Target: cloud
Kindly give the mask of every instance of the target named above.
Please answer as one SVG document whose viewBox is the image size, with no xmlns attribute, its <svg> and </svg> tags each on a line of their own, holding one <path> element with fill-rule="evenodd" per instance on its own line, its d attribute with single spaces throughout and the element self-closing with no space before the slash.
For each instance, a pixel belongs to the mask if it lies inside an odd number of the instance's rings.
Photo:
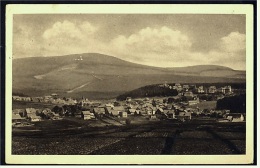
<svg viewBox="0 0 260 168">
<path fill-rule="evenodd" d="M 59 38 L 68 39 L 66 38 L 73 39 L 81 39 L 85 37 L 86 35 L 90 35 L 96 32 L 97 28 L 93 26 L 93 25 L 86 21 L 81 24 L 78 26 L 71 22 L 66 20 L 62 21 L 64 22 L 55 22 L 51 28 L 46 30 L 43 34 L 43 38 L 46 39 L 50 39 L 55 38 L 55 39 Z"/>
<path fill-rule="evenodd" d="M 79 24 L 74 23 L 67 20 L 60 22 L 56 22 L 50 27 L 45 28 L 41 31 L 37 31 L 33 29 L 34 28 L 26 25 L 27 24 L 22 24 L 14 26 L 13 53 L 14 58 L 24 57 L 39 56 L 55 56 L 71 54 L 87 52 L 99 52 L 96 50 L 99 46 L 99 42 L 96 42 L 94 35 L 98 31 L 98 27 L 93 25 L 89 21 L 84 21 Z"/>
<path fill-rule="evenodd" d="M 175 52 L 179 52 L 187 48 L 190 48 L 191 44 L 188 37 L 180 32 L 181 31 L 175 31 L 167 27 L 163 27 L 159 29 L 157 29 L 148 27 L 143 29 L 142 29 L 138 32 L 127 37 L 121 35 L 111 41 L 114 46 L 120 47 L 122 49 L 133 49 L 138 51 L 155 52 L 155 53 L 162 52 L 160 53 L 175 51 Z"/>
<path fill-rule="evenodd" d="M 174 30 L 165 26 L 160 28 L 152 28 L 148 27 L 140 30 L 136 33 L 132 34 L 127 37 L 122 35 L 120 35 L 111 41 L 111 47 L 110 53 L 119 57 L 126 60 L 134 62 L 153 66 L 170 67 L 209 64 L 223 65 L 237 69 L 245 69 L 245 43 L 246 35 L 238 32 L 232 32 L 226 36 L 219 39 L 216 39 L 219 47 L 211 50 L 207 52 L 195 52 L 191 50 L 191 47 L 194 42 L 189 37 L 189 36 L 183 33 L 179 30 Z"/>
<path fill-rule="evenodd" d="M 238 32 L 231 32 L 229 35 L 221 38 L 221 47 L 224 51 L 229 52 L 239 52 L 245 50 L 246 46 L 246 36 L 245 34 L 241 34 Z"/>
<path fill-rule="evenodd" d="M 42 35 L 44 42 L 43 46 L 44 50 L 44 55 L 63 55 L 70 54 L 87 52 L 91 52 L 96 51 L 92 49 L 95 49 L 98 45 L 94 43 L 97 43 L 94 37 L 95 33 L 97 32 L 98 28 L 87 21 L 85 21 L 78 25 L 74 23 L 67 20 L 62 21 L 64 22 L 57 22 L 52 25 L 52 27 L 44 31 Z"/>
<path fill-rule="evenodd" d="M 112 40 L 111 43 L 112 52 L 118 55 L 122 56 L 123 59 L 127 59 L 133 61 L 138 57 L 142 57 L 142 60 L 145 60 L 150 65 L 154 64 L 158 66 L 158 59 L 162 61 L 179 58 L 179 54 L 184 54 L 188 50 L 189 50 L 192 44 L 190 40 L 187 35 L 183 34 L 180 30 L 173 30 L 165 26 L 160 28 L 155 28 L 147 27 L 127 37 L 122 35 L 120 35 Z"/>
<path fill-rule="evenodd" d="M 227 66 L 236 69 L 245 69 L 245 62 L 246 38 L 245 34 L 234 31 L 216 40 L 216 47 L 206 52 L 192 50 L 192 45 L 197 43 L 196 39 L 192 38 L 180 30 L 173 29 L 166 26 L 158 27 L 145 27 L 127 36 L 124 34 L 119 34 L 111 39 L 105 39 L 101 35 L 110 31 L 98 26 L 86 21 L 77 23 L 66 20 L 62 21 L 56 22 L 40 31 L 36 31 L 25 24 L 17 26 L 14 26 L 14 57 L 43 56 L 56 56 L 80 53 L 95 52 L 115 56 L 124 60 L 152 66 L 167 67 L 176 67 L 196 65 L 211 64 Z"/>
</svg>

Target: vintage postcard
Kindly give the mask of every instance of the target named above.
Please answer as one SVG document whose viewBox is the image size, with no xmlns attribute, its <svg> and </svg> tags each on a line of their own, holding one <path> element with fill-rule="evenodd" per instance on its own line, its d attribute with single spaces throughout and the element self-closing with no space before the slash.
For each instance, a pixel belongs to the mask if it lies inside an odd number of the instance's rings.
<svg viewBox="0 0 260 168">
<path fill-rule="evenodd" d="M 57 5 L 31 5 L 8 5 L 6 9 L 6 146 L 6 162 L 14 164 L 249 164 L 253 163 L 254 151 L 253 66 L 253 35 L 253 5 L 238 4 L 204 5 L 121 4 L 105 5 Z"/>
</svg>

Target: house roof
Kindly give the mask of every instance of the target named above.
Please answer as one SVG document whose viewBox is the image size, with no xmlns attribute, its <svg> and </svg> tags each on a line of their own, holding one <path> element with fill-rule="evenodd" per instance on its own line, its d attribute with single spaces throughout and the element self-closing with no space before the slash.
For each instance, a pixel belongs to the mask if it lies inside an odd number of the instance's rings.
<svg viewBox="0 0 260 168">
<path fill-rule="evenodd" d="M 185 92 L 184 95 L 185 97 L 189 96 L 187 97 L 192 97 L 193 95 L 193 93 L 191 92 Z"/>
<path fill-rule="evenodd" d="M 36 114 L 27 114 L 28 117 L 32 119 L 40 119 L 41 117 L 40 116 L 36 116 Z"/>
<path fill-rule="evenodd" d="M 27 108 L 25 109 L 27 113 L 27 114 L 34 113 L 36 113 L 36 109 L 34 108 Z"/>
<path fill-rule="evenodd" d="M 118 115 L 120 111 L 121 112 L 125 112 L 125 110 L 123 106 L 117 106 L 113 108 L 109 107 L 107 107 L 107 110 L 108 112 L 113 114 L 114 115 Z"/>
<path fill-rule="evenodd" d="M 122 106 L 114 106 L 116 107 L 112 108 L 113 110 L 120 111 L 125 111 L 125 108 Z"/>
<path fill-rule="evenodd" d="M 12 119 L 23 119 L 20 115 L 12 114 Z"/>
<path fill-rule="evenodd" d="M 118 115 L 119 113 L 120 112 L 116 110 L 112 110 L 112 109 L 108 112 L 111 114 L 112 113 L 114 115 Z"/>
<path fill-rule="evenodd" d="M 133 113 L 137 110 L 135 109 L 129 109 L 130 110 L 128 111 Z"/>
<path fill-rule="evenodd" d="M 47 108 L 46 108 L 41 111 L 43 112 L 51 112 L 51 109 Z"/>
<path fill-rule="evenodd" d="M 229 116 L 234 118 L 238 118 L 242 117 L 240 116 L 244 114 L 240 113 L 228 113 L 230 114 L 226 114 L 226 117 L 230 117 Z"/>
<path fill-rule="evenodd" d="M 82 114 L 85 115 L 89 115 L 94 114 L 89 111 L 82 111 Z"/>
<path fill-rule="evenodd" d="M 163 109 L 161 108 L 156 109 L 159 110 L 161 112 L 163 112 Z"/>
<path fill-rule="evenodd" d="M 94 108 L 94 112 L 97 113 L 105 113 L 105 109 L 103 108 Z"/>
</svg>

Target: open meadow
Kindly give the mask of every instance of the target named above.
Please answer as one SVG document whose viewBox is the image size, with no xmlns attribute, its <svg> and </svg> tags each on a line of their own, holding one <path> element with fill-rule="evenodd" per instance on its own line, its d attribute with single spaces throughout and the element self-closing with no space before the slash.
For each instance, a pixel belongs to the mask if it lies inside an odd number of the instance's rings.
<svg viewBox="0 0 260 168">
<path fill-rule="evenodd" d="M 91 122 L 78 122 L 74 120 L 63 120 L 57 121 L 40 122 L 36 124 L 30 129 L 13 128 L 12 141 L 12 154 L 17 155 L 114 155 L 118 154 L 123 155 L 158 155 L 162 154 L 169 155 L 195 155 L 208 154 L 212 155 L 227 154 L 245 154 L 245 141 L 246 137 L 245 130 L 245 122 L 239 123 L 218 123 L 211 121 L 201 123 L 197 120 L 181 123 L 170 120 L 147 122 L 143 124 L 133 124 L 126 126 L 115 126 L 109 125 L 101 127 L 90 127 Z"/>
</svg>

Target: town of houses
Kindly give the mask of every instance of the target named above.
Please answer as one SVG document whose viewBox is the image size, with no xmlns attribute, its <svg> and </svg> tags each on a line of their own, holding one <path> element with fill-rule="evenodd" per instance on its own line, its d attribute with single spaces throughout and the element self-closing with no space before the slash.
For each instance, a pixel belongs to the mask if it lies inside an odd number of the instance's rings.
<svg viewBox="0 0 260 168">
<path fill-rule="evenodd" d="M 42 97 L 31 97 L 13 96 L 13 101 L 21 101 L 53 104 L 53 109 L 48 108 L 38 109 L 28 107 L 24 109 L 12 109 L 12 120 L 13 126 L 29 126 L 36 122 L 48 120 L 61 120 L 67 117 L 73 117 L 82 120 L 96 120 L 103 117 L 124 118 L 126 119 L 131 116 L 144 116 L 150 120 L 161 120 L 168 119 L 182 121 L 189 121 L 195 118 L 201 117 L 208 118 L 213 117 L 211 116 L 217 117 L 219 122 L 241 122 L 245 121 L 245 114 L 241 113 L 232 113 L 228 110 L 205 109 L 201 109 L 195 105 L 203 101 L 207 101 L 202 96 L 209 95 L 213 95 L 215 100 L 221 99 L 225 97 L 235 95 L 230 85 L 218 88 L 215 86 L 209 86 L 209 87 L 184 84 L 183 85 L 179 84 L 170 85 L 166 83 L 158 86 L 159 87 L 165 87 L 171 89 L 175 89 L 179 92 L 177 96 L 165 97 L 133 98 L 127 97 L 125 101 L 113 101 L 104 103 L 104 101 L 91 101 L 83 97 L 79 99 L 67 98 L 60 98 L 59 95 L 54 93 L 50 95 Z M 72 110 L 69 106 L 73 106 L 77 109 Z"/>
</svg>

